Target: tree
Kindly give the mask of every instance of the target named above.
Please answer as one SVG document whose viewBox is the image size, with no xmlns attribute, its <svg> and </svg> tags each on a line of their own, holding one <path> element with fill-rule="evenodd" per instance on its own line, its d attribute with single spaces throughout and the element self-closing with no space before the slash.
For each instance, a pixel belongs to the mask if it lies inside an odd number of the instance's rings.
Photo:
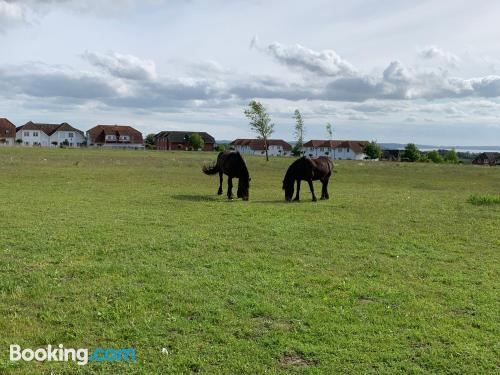
<svg viewBox="0 0 500 375">
<path fill-rule="evenodd" d="M 202 137 L 197 133 L 192 133 L 188 138 L 187 142 L 189 147 L 193 150 L 199 150 L 203 148 L 204 142 Z"/>
<path fill-rule="evenodd" d="M 296 153 L 298 150 L 299 156 L 301 152 L 303 147 L 304 134 L 305 132 L 304 126 L 304 122 L 300 112 L 297 108 L 294 114 L 295 122 L 296 122 L 295 126 L 295 130 L 296 144 L 294 148 Z"/>
<path fill-rule="evenodd" d="M 404 160 L 411 162 L 415 162 L 419 160 L 421 156 L 421 154 L 415 144 L 411 143 L 410 143 L 406 145 L 406 146 L 402 156 Z"/>
<path fill-rule="evenodd" d="M 155 149 L 156 140 L 155 138 L 155 134 L 148 134 L 145 139 L 145 145 L 146 149 Z"/>
<path fill-rule="evenodd" d="M 331 123 L 327 123 L 326 126 L 326 130 L 329 137 L 329 149 L 328 153 L 330 158 L 332 158 L 331 155 L 331 145 L 333 137 L 333 129 Z M 335 155 L 333 155 L 333 159 L 335 159 Z"/>
<path fill-rule="evenodd" d="M 364 154 L 366 154 L 369 159 L 378 159 L 382 156 L 382 151 L 379 145 L 374 141 L 372 141 L 364 146 L 363 150 Z"/>
<path fill-rule="evenodd" d="M 248 104 L 249 108 L 244 111 L 245 116 L 249 119 L 251 129 L 257 133 L 257 137 L 263 140 L 265 149 L 266 160 L 269 161 L 268 152 L 268 138 L 273 132 L 274 125 L 271 121 L 270 117 L 267 113 L 263 105 L 259 102 L 253 100 Z"/>
<path fill-rule="evenodd" d="M 225 144 L 218 144 L 215 149 L 216 151 L 221 152 L 225 151 L 227 147 L 227 145 Z"/>
<path fill-rule="evenodd" d="M 431 151 L 427 153 L 427 158 L 434 163 L 441 163 L 444 161 L 438 151 L 434 150 Z"/>
<path fill-rule="evenodd" d="M 455 150 L 453 149 L 448 151 L 447 151 L 445 155 L 444 160 L 448 163 L 458 164 L 459 162 L 458 156 Z"/>
</svg>

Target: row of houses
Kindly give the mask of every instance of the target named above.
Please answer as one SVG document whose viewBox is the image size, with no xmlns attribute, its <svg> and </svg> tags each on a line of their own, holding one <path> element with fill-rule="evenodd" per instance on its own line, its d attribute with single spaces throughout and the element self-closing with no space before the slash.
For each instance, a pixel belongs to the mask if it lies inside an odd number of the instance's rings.
<svg viewBox="0 0 500 375">
<path fill-rule="evenodd" d="M 12 145 L 17 143 L 29 146 L 54 147 L 62 145 L 70 147 L 93 146 L 112 148 L 121 148 L 144 149 L 144 140 L 141 132 L 128 125 L 98 125 L 90 129 L 85 133 L 65 122 L 60 124 L 35 123 L 31 121 L 22 126 L 17 127 L 6 118 L 0 118 L 0 144 Z M 302 154 L 315 157 L 322 156 L 328 156 L 336 160 L 363 160 L 366 156 L 363 151 L 368 141 L 342 140 L 310 140 L 304 144 L 301 150 Z M 157 150 L 189 150 L 189 137 L 195 132 L 187 131 L 162 131 L 155 135 L 155 145 Z M 237 139 L 230 143 L 231 147 L 244 154 L 257 155 L 264 155 L 266 147 L 264 141 L 259 139 Z M 273 156 L 290 156 L 292 152 L 292 145 L 281 139 L 268 139 L 267 143 L 268 155 Z M 500 165 L 500 153 L 492 152 L 478 154 L 471 163 L 481 165 Z M 203 140 L 203 151 L 214 151 L 216 147 L 216 142 L 213 136 L 205 132 L 197 132 Z M 401 150 L 383 150 L 382 160 L 401 161 Z"/>
<path fill-rule="evenodd" d="M 6 118 L 0 118 L 0 144 L 12 145 L 17 143 L 28 146 L 53 147 L 61 145 L 65 145 L 69 147 L 94 146 L 102 146 L 114 148 L 133 148 L 137 149 L 144 148 L 144 142 L 142 133 L 130 126 L 124 125 L 98 125 L 88 130 L 86 134 L 82 131 L 75 128 L 66 122 L 59 124 L 35 123 L 31 121 L 21 126 L 17 127 Z"/>
<path fill-rule="evenodd" d="M 141 132 L 128 125 L 98 125 L 90 129 L 85 133 L 66 122 L 59 124 L 36 123 L 31 121 L 21 126 L 17 127 L 6 118 L 0 118 L 0 144 L 12 145 L 17 143 L 28 146 L 53 147 L 64 145 L 69 147 L 96 146 L 111 148 L 129 148 L 140 149 L 144 148 L 144 140 Z M 364 158 L 363 148 L 367 141 L 341 141 L 311 140 L 303 145 L 302 151 L 304 155 L 314 156 L 329 155 L 335 159 L 349 159 L 360 160 Z M 162 131 L 155 135 L 155 145 L 157 150 L 189 150 L 188 138 L 195 132 L 185 131 Z M 231 147 L 244 154 L 265 155 L 265 144 L 263 140 L 255 139 L 237 139 L 230 143 Z M 292 151 L 292 145 L 282 139 L 271 139 L 267 141 L 268 154 L 272 156 L 290 156 Z M 205 132 L 197 132 L 203 140 L 203 151 L 214 151 L 216 147 L 216 142 L 213 136 Z"/>
<path fill-rule="evenodd" d="M 336 160 L 363 160 L 366 156 L 363 151 L 365 145 L 368 144 L 368 141 L 342 140 L 311 140 L 303 144 L 301 151 L 303 155 L 316 157 L 321 156 L 329 156 Z M 263 140 L 257 139 L 237 139 L 229 144 L 235 149 L 244 154 L 261 155 L 265 155 L 265 144 Z M 290 156 L 292 151 L 292 146 L 284 140 L 278 139 L 267 139 L 268 151 L 269 156 Z"/>
</svg>

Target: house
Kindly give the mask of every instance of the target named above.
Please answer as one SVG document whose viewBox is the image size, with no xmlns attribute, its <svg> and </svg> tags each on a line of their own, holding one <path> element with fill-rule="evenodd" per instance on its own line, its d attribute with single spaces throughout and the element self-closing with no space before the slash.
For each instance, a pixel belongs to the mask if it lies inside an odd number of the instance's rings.
<svg viewBox="0 0 500 375">
<path fill-rule="evenodd" d="M 305 154 L 303 155 L 316 157 L 321 156 L 329 156 L 333 159 L 338 160 L 363 160 L 366 156 L 363 151 L 365 145 L 369 143 L 368 141 L 340 140 L 311 140 L 303 144 L 302 152 Z"/>
<path fill-rule="evenodd" d="M 265 155 L 265 145 L 264 140 L 260 139 L 237 139 L 229 144 L 236 150 L 243 154 L 260 155 Z M 279 139 L 267 139 L 268 151 L 268 156 L 291 156 L 292 146 L 283 140 Z"/>
<path fill-rule="evenodd" d="M 16 133 L 16 129 L 15 125 L 5 118 L 0 118 L 0 145 L 11 145 L 15 144 Z"/>
<path fill-rule="evenodd" d="M 188 140 L 190 136 L 194 133 L 198 133 L 203 140 L 203 151 L 215 151 L 215 139 L 209 134 L 205 132 L 181 131 L 163 131 L 155 135 L 155 144 L 157 150 L 189 150 Z"/>
<path fill-rule="evenodd" d="M 498 152 L 485 152 L 480 154 L 473 159 L 472 163 L 476 165 L 488 165 L 492 166 L 496 165 L 500 165 L 500 153 Z"/>
<path fill-rule="evenodd" d="M 144 143 L 142 133 L 130 126 L 126 125 L 97 125 L 87 131 L 87 141 L 90 146 L 96 146 L 110 148 L 139 149 L 144 149 Z"/>
<path fill-rule="evenodd" d="M 16 139 L 21 140 L 24 145 L 30 146 L 53 147 L 57 146 L 61 144 L 65 144 L 70 147 L 79 147 L 86 144 L 86 140 L 83 132 L 66 123 L 57 124 L 35 123 L 30 121 L 24 125 L 17 128 L 16 131 Z"/>
</svg>

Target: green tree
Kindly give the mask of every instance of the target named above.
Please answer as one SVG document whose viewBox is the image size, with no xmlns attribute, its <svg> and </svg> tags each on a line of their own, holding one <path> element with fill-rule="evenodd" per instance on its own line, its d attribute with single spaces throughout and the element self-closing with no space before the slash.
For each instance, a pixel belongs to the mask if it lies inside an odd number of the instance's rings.
<svg viewBox="0 0 500 375">
<path fill-rule="evenodd" d="M 448 163 L 458 164 L 459 163 L 459 159 L 457 154 L 455 150 L 453 149 L 448 151 L 447 151 L 445 155 L 444 160 Z"/>
<path fill-rule="evenodd" d="M 155 149 L 156 141 L 155 134 L 148 134 L 145 139 L 145 145 L 146 149 Z"/>
<path fill-rule="evenodd" d="M 199 150 L 203 148 L 204 143 L 203 139 L 200 135 L 199 133 L 192 133 L 188 138 L 187 143 L 189 147 L 193 150 Z"/>
<path fill-rule="evenodd" d="M 249 120 L 251 129 L 257 133 L 257 138 L 264 140 L 265 153 L 267 162 L 269 160 L 268 153 L 268 137 L 273 133 L 274 129 L 274 125 L 271 121 L 270 117 L 267 113 L 263 105 L 259 102 L 252 100 L 248 106 L 249 108 L 243 111 L 245 115 Z"/>
<path fill-rule="evenodd" d="M 216 151 L 221 152 L 225 151 L 227 147 L 227 145 L 225 144 L 218 144 L 215 149 Z"/>
<path fill-rule="evenodd" d="M 410 143 L 406 145 L 406 146 L 402 156 L 405 161 L 414 162 L 418 161 L 420 159 L 421 155 L 420 151 L 419 150 L 414 143 Z"/>
<path fill-rule="evenodd" d="M 441 163 L 443 162 L 443 158 L 441 156 L 438 151 L 434 150 L 431 151 L 427 153 L 427 158 L 434 163 Z"/>
<path fill-rule="evenodd" d="M 364 146 L 363 150 L 364 154 L 366 154 L 369 159 L 378 159 L 382 156 L 382 151 L 379 145 L 374 141 L 372 141 Z"/>
<path fill-rule="evenodd" d="M 294 114 L 295 122 L 295 132 L 296 144 L 294 148 L 295 150 L 299 152 L 299 156 L 302 149 L 304 141 L 304 135 L 305 131 L 304 126 L 304 122 L 301 114 L 299 110 L 297 109 L 296 109 Z"/>
</svg>

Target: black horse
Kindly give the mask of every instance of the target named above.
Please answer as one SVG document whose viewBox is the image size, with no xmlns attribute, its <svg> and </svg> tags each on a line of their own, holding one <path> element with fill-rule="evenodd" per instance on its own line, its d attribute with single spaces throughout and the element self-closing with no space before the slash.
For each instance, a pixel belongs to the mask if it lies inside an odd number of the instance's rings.
<svg viewBox="0 0 500 375">
<path fill-rule="evenodd" d="M 222 186 L 224 173 L 228 176 L 228 188 L 227 195 L 228 199 L 233 199 L 232 190 L 233 185 L 231 180 L 234 178 L 239 178 L 237 193 L 237 197 L 241 198 L 245 201 L 249 199 L 249 185 L 250 179 L 248 170 L 245 161 L 239 152 L 235 151 L 225 151 L 219 153 L 215 165 L 202 167 L 203 172 L 208 175 L 212 175 L 219 173 L 220 186 L 218 190 L 218 195 L 222 195 L 223 191 Z"/>
<path fill-rule="evenodd" d="M 294 184 L 297 180 L 297 192 L 294 200 L 299 201 L 300 184 L 303 179 L 308 182 L 312 195 L 312 200 L 315 201 L 317 200 L 314 192 L 313 181 L 318 180 L 322 181 L 322 190 L 321 199 L 329 199 L 328 186 L 329 180 L 333 170 L 333 164 L 329 157 L 323 156 L 315 158 L 303 157 L 298 159 L 291 164 L 286 173 L 283 182 L 283 189 L 285 192 L 285 198 L 289 203 L 292 199 L 294 191 Z"/>
</svg>

